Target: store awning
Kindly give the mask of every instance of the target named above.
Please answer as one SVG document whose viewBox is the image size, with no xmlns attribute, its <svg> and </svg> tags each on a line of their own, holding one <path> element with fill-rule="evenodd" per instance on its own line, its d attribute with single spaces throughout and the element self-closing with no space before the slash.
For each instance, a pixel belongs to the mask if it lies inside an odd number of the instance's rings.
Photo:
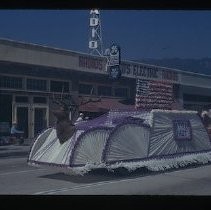
<svg viewBox="0 0 211 210">
<path fill-rule="evenodd" d="M 112 109 L 132 110 L 134 110 L 134 105 L 126 105 L 122 103 L 119 102 L 119 99 L 114 99 L 102 98 L 100 102 L 92 102 L 82 105 L 79 107 L 79 111 L 84 112 L 106 112 Z"/>
</svg>

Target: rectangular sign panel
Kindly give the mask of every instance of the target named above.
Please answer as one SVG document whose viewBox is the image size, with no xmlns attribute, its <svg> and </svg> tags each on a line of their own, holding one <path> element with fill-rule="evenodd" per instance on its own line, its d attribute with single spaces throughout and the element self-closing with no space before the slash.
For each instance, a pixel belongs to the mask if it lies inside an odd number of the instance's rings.
<svg viewBox="0 0 211 210">
<path fill-rule="evenodd" d="M 175 140 L 178 141 L 188 140 L 189 142 L 192 138 L 192 134 L 191 125 L 189 120 L 184 120 L 180 119 L 182 120 L 173 120 L 174 137 Z"/>
</svg>

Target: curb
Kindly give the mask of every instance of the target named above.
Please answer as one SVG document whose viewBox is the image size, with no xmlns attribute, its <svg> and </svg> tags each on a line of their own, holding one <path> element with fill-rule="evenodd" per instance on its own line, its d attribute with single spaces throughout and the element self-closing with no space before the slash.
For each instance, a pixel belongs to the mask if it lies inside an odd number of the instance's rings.
<svg viewBox="0 0 211 210">
<path fill-rule="evenodd" d="M 30 150 L 30 146 L 26 145 L 24 146 L 20 146 L 20 147 L 17 145 L 6 145 L 8 146 L 4 145 L 6 146 L 0 146 L 0 158 L 13 157 L 21 157 L 28 156 Z"/>
<path fill-rule="evenodd" d="M 29 151 L 22 151 L 20 152 L 9 152 L 0 154 L 0 158 L 11 157 L 23 157 L 28 155 L 29 153 Z"/>
</svg>

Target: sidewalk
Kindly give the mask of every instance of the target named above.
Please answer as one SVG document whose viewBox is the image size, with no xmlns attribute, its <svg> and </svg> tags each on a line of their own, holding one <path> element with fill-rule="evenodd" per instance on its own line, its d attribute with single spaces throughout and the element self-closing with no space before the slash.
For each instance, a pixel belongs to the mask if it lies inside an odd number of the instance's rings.
<svg viewBox="0 0 211 210">
<path fill-rule="evenodd" d="M 0 146 L 0 158 L 15 157 L 27 157 L 29 153 L 30 149 L 30 144 L 26 144 L 26 142 L 24 145 L 20 145 L 16 144 L 10 145 Z"/>
</svg>

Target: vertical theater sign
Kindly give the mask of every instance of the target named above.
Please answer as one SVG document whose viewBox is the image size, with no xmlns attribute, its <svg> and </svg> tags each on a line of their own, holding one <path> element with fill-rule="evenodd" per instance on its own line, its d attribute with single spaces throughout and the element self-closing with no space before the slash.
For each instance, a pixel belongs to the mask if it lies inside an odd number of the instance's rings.
<svg viewBox="0 0 211 210">
<path fill-rule="evenodd" d="M 112 44 L 112 46 L 106 51 L 107 59 L 106 71 L 108 72 L 109 76 L 109 78 L 113 80 L 117 80 L 121 77 L 120 60 L 121 60 L 120 57 L 120 47 L 118 45 L 114 44 Z"/>
<path fill-rule="evenodd" d="M 90 21 L 89 26 L 90 30 L 89 39 L 89 46 L 90 54 L 94 54 L 102 56 L 103 52 L 102 45 L 102 40 L 101 27 L 100 14 L 99 10 L 95 9 L 90 11 Z"/>
</svg>

